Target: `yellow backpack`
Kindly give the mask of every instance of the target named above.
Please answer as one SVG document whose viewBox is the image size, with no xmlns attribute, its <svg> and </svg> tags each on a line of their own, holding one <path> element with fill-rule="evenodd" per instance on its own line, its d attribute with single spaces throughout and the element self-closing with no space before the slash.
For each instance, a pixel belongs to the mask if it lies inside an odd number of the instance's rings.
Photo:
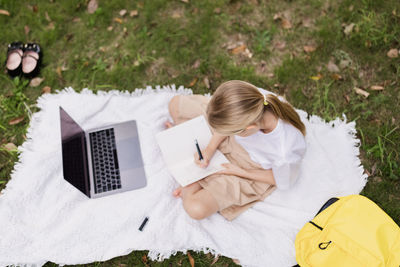
<svg viewBox="0 0 400 267">
<path fill-rule="evenodd" d="M 296 260 L 301 267 L 352 267 L 387 266 L 400 267 L 400 228 L 390 217 L 373 202 L 367 198 L 360 195 L 351 195 L 344 197 L 331 199 L 323 206 L 314 219 L 305 225 L 296 236 L 295 244 L 296 252 Z"/>
</svg>

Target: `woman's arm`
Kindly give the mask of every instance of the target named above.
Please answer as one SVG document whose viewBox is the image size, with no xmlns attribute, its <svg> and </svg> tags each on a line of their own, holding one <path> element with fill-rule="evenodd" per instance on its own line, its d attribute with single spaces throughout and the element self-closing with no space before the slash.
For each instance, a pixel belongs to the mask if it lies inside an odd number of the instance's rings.
<svg viewBox="0 0 400 267">
<path fill-rule="evenodd" d="M 213 153 L 211 154 L 214 154 L 218 147 L 227 137 L 228 136 L 221 135 L 217 133 L 214 133 L 209 143 L 206 148 L 206 150 L 210 150 L 208 151 Z"/>
<path fill-rule="evenodd" d="M 277 185 L 273 175 L 272 169 L 244 169 L 230 163 L 225 163 L 221 165 L 226 168 L 225 169 L 221 171 L 218 172 L 219 174 L 234 175 L 242 177 L 247 179 L 261 182 L 266 183 L 273 185 Z"/>
</svg>

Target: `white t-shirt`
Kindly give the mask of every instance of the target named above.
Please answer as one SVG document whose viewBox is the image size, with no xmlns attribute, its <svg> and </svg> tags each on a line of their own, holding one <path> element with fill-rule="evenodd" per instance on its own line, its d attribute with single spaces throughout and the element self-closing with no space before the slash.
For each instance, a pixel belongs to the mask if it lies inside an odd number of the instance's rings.
<svg viewBox="0 0 400 267">
<path fill-rule="evenodd" d="M 301 132 L 294 126 L 278 118 L 278 123 L 274 130 L 268 133 L 264 133 L 260 130 L 254 134 L 247 137 L 242 137 L 235 135 L 235 138 L 240 145 L 248 152 L 252 160 L 260 164 L 265 169 L 272 169 L 273 174 L 276 184 L 279 189 L 289 189 L 295 182 L 298 176 L 301 162 L 306 150 L 306 144 L 305 139 Z"/>
</svg>

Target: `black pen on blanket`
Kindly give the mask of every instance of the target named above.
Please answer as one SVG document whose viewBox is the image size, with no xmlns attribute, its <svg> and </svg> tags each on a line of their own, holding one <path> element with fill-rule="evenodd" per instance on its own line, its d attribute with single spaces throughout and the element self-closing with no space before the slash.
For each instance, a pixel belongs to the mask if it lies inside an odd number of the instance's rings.
<svg viewBox="0 0 400 267">
<path fill-rule="evenodd" d="M 199 147 L 197 139 L 195 139 L 195 143 L 199 156 L 200 161 L 204 160 L 203 159 L 203 156 L 201 152 L 200 147 Z"/>
<path fill-rule="evenodd" d="M 138 230 L 141 231 L 142 231 L 144 227 L 149 219 L 149 217 L 145 217 L 145 218 L 140 226 Z"/>
</svg>

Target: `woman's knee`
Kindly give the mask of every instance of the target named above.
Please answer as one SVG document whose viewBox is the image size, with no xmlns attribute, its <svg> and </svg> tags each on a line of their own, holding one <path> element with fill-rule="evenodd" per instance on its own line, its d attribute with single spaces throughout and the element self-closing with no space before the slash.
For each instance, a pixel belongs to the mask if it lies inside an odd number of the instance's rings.
<svg viewBox="0 0 400 267">
<path fill-rule="evenodd" d="M 178 117 L 179 113 L 179 95 L 177 95 L 173 97 L 172 98 L 170 101 L 168 106 L 169 112 L 173 120 L 176 122 L 176 118 Z"/>
<path fill-rule="evenodd" d="M 183 206 L 188 215 L 192 218 L 196 220 L 201 220 L 211 215 L 209 209 L 206 204 L 196 199 L 185 199 L 183 202 Z"/>
</svg>

